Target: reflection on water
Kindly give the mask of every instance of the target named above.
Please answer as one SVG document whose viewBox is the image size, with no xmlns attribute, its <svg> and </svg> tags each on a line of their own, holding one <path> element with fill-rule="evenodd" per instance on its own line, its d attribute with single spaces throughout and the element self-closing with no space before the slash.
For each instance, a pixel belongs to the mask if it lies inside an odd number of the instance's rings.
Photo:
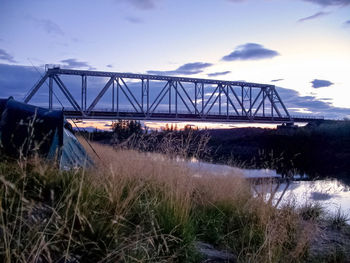
<svg viewBox="0 0 350 263">
<path fill-rule="evenodd" d="M 277 178 L 282 177 L 273 170 L 267 169 L 243 169 L 230 166 L 226 165 L 214 164 L 198 161 L 198 160 L 193 158 L 188 164 L 189 167 L 194 169 L 196 173 L 202 173 L 216 175 L 225 176 L 229 176 L 242 175 L 247 178 Z"/>
<path fill-rule="evenodd" d="M 255 187 L 255 193 L 258 194 L 262 192 L 275 193 L 273 198 L 275 205 L 278 201 L 279 205 L 293 200 L 296 204 L 303 204 L 311 202 L 318 202 L 331 213 L 337 212 L 339 208 L 344 212 L 350 215 L 350 186 L 337 179 L 327 179 L 308 181 L 306 177 L 295 176 L 294 181 L 270 184 L 267 189 L 262 189 L 260 185 Z M 202 174 L 208 174 L 224 176 L 234 176 L 241 175 L 247 178 L 278 178 L 282 177 L 273 170 L 267 169 L 242 169 L 224 165 L 206 163 L 193 160 L 187 164 L 199 176 Z"/>
<path fill-rule="evenodd" d="M 324 207 L 331 213 L 335 213 L 340 208 L 344 212 L 350 214 L 350 186 L 345 184 L 337 179 L 322 179 L 324 180 L 306 181 L 292 181 L 283 198 L 287 201 L 288 199 L 293 198 L 300 204 L 311 201 L 320 203 Z M 285 186 L 285 184 L 280 184 L 279 191 L 281 192 Z"/>
</svg>

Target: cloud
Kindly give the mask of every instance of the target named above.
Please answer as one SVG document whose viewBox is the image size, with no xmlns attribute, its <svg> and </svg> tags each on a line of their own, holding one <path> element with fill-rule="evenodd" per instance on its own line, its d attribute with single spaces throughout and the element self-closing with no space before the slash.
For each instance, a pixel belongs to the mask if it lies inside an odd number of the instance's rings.
<svg viewBox="0 0 350 263">
<path fill-rule="evenodd" d="M 14 59 L 14 57 L 5 51 L 6 50 L 0 49 L 0 60 L 2 60 L 12 63 L 17 63 Z"/>
<path fill-rule="evenodd" d="M 34 21 L 36 25 L 42 28 L 45 32 L 49 34 L 63 36 L 64 34 L 63 30 L 60 27 L 60 26 L 51 20 L 49 19 L 40 19 L 32 17 L 29 18 L 33 21 Z"/>
<path fill-rule="evenodd" d="M 7 98 L 11 96 L 18 100 L 22 100 L 24 96 L 30 89 L 38 80 L 40 76 L 33 67 L 14 65 L 4 64 L 0 64 L 0 80 L 1 94 L 1 98 Z"/>
<path fill-rule="evenodd" d="M 314 19 L 325 16 L 330 14 L 330 12 L 324 12 L 320 11 L 322 12 L 318 12 L 310 16 L 299 19 L 298 22 L 303 22 Z"/>
<path fill-rule="evenodd" d="M 316 96 L 301 96 L 296 90 L 279 87 L 275 87 L 287 109 L 288 107 L 290 115 L 297 115 L 304 114 L 300 111 L 308 111 L 315 115 L 323 116 L 326 118 L 342 118 L 346 116 L 350 116 L 350 108 L 335 107 L 328 101 L 322 101 L 316 98 Z"/>
<path fill-rule="evenodd" d="M 269 49 L 263 47 L 262 45 L 254 43 L 246 43 L 246 44 L 235 47 L 237 48 L 231 53 L 223 57 L 222 60 L 226 61 L 245 60 L 256 60 L 263 59 L 272 58 L 279 55 L 280 54 L 276 51 Z"/>
<path fill-rule="evenodd" d="M 348 20 L 344 22 L 345 27 L 346 26 L 350 26 L 350 20 Z"/>
<path fill-rule="evenodd" d="M 147 71 L 148 74 L 163 75 L 190 75 L 197 74 L 203 72 L 203 68 L 204 69 L 209 67 L 213 65 L 211 63 L 196 62 L 192 63 L 188 63 L 181 66 L 175 70 L 167 71 Z"/>
<path fill-rule="evenodd" d="M 232 72 L 230 71 L 222 71 L 224 72 L 220 72 L 208 73 L 207 76 L 210 77 L 214 77 L 219 76 L 226 75 Z"/>
<path fill-rule="evenodd" d="M 272 82 L 277 82 L 285 80 L 283 79 L 279 78 L 281 79 L 274 79 L 270 81 Z"/>
<path fill-rule="evenodd" d="M 113 68 L 113 65 L 112 64 L 108 64 L 107 66 L 106 64 L 106 67 L 111 68 Z"/>
<path fill-rule="evenodd" d="M 22 101 L 26 95 L 41 78 L 45 73 L 44 67 L 37 67 L 37 69 L 31 66 L 0 64 L 0 91 L 1 98 L 5 98 L 12 96 L 17 100 Z M 81 94 L 81 79 L 74 77 L 60 76 L 73 96 L 79 103 Z M 35 105 L 47 107 L 48 105 L 48 79 L 34 96 L 30 102 Z M 105 84 L 106 80 L 102 78 L 89 78 L 88 82 L 89 88 L 89 96 L 93 97 L 97 95 L 101 88 Z M 54 81 L 54 107 L 60 108 L 61 104 L 56 99 L 56 95 L 65 107 L 72 107 L 68 100 L 65 97 Z M 106 96 L 102 99 L 110 102 L 110 97 Z"/>
<path fill-rule="evenodd" d="M 130 16 L 128 16 L 124 18 L 125 20 L 129 22 L 134 24 L 138 24 L 143 23 L 143 20 L 139 18 Z"/>
<path fill-rule="evenodd" d="M 158 2 L 158 0 L 125 0 L 129 3 L 135 7 L 142 10 L 147 10 L 154 9 L 156 6 L 156 2 Z"/>
<path fill-rule="evenodd" d="M 304 1 L 314 3 L 323 6 L 343 6 L 350 5 L 350 0 L 302 0 Z"/>
<path fill-rule="evenodd" d="M 312 87 L 315 88 L 329 87 L 330 86 L 334 84 L 335 83 L 333 83 L 330 81 L 326 80 L 315 79 L 309 83 L 312 83 Z"/>
<path fill-rule="evenodd" d="M 212 66 L 212 64 L 211 63 L 196 62 L 192 63 L 188 63 L 181 66 L 176 70 L 183 71 L 192 71 L 206 68 Z"/>
<path fill-rule="evenodd" d="M 64 63 L 64 65 L 61 65 L 65 68 L 71 69 L 74 68 L 86 68 L 90 70 L 96 69 L 87 63 L 88 62 L 79 61 L 73 58 L 71 58 L 69 59 L 61 60 L 60 62 Z"/>
</svg>

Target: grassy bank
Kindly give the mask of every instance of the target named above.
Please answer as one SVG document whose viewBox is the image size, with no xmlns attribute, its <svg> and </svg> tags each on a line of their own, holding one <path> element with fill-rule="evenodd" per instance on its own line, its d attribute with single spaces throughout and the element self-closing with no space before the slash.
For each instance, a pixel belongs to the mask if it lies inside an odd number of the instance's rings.
<svg viewBox="0 0 350 263">
<path fill-rule="evenodd" d="M 98 131 L 90 133 L 85 131 L 85 135 L 96 141 L 121 147 L 131 148 L 146 152 L 157 152 L 169 154 L 179 154 L 185 157 L 195 157 L 200 160 L 217 163 L 227 164 L 244 168 L 254 168 L 258 169 L 267 168 L 276 170 L 281 174 L 285 174 L 291 171 L 301 175 L 306 174 L 312 178 L 333 176 L 345 179 L 349 178 L 350 164 L 349 160 L 350 156 L 350 121 L 323 121 L 311 123 L 306 126 L 295 129 L 279 129 L 245 128 L 199 130 L 190 127 L 180 130 L 172 127 L 159 131 L 142 130 L 141 126 L 134 122 L 121 121 L 114 124 L 112 131 Z"/>
<path fill-rule="evenodd" d="M 348 161 L 350 157 L 350 121 L 329 122 L 325 121 L 318 123 L 311 123 L 307 126 L 296 129 L 282 129 L 278 130 L 255 128 L 248 128 L 225 130 L 216 130 L 208 131 L 211 137 L 208 146 L 217 150 L 212 155 L 215 162 L 231 163 L 236 166 L 241 164 L 243 167 L 262 168 L 269 168 L 274 169 L 281 173 L 292 171 L 299 174 L 306 174 L 312 177 L 323 177 L 331 175 L 337 176 L 349 177 L 350 165 Z"/>
<path fill-rule="evenodd" d="M 317 229 L 314 218 L 304 218 L 292 204 L 277 209 L 270 203 L 264 201 L 264 195 L 257 197 L 252 196 L 250 185 L 239 175 L 228 177 L 214 177 L 209 174 L 197 174 L 184 165 L 163 157 L 156 157 L 130 150 L 115 150 L 111 147 L 93 144 L 100 158 L 95 158 L 96 168 L 89 170 L 59 171 L 53 165 L 38 159 L 16 161 L 3 159 L 0 163 L 0 194 L 1 198 L 0 227 L 1 238 L 0 251 L 3 262 L 75 262 L 200 262 L 202 258 L 195 248 L 195 241 L 207 242 L 218 248 L 230 251 L 236 255 L 239 262 L 301 262 L 307 259 L 310 242 Z"/>
</svg>

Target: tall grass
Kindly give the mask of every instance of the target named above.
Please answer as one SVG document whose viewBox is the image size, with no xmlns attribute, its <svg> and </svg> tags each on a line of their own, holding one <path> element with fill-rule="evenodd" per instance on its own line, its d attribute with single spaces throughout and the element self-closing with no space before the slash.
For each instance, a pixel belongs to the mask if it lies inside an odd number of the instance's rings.
<svg viewBox="0 0 350 263">
<path fill-rule="evenodd" d="M 199 132 L 190 128 L 182 131 L 164 131 L 160 133 L 157 132 L 133 134 L 123 141 L 119 142 L 116 138 L 111 140 L 111 144 L 117 149 L 130 149 L 139 151 L 160 153 L 170 158 L 173 157 L 180 157 L 185 158 L 194 157 L 200 159 L 208 159 L 210 152 L 208 145 L 210 138 L 209 134 L 205 132 Z"/>
<path fill-rule="evenodd" d="M 92 143 L 99 157 L 95 159 L 96 167 L 90 170 L 58 171 L 53 164 L 36 158 L 20 162 L 5 160 L 0 161 L 0 238 L 0 257 L 5 262 L 109 262 L 198 262 L 202 259 L 195 248 L 195 241 L 208 242 L 219 248 L 232 251 L 240 262 L 301 262 L 306 255 L 313 228 L 312 223 L 304 222 L 292 206 L 287 206 L 277 209 L 260 197 L 254 197 L 247 181 L 239 175 L 228 177 L 213 176 L 202 172 L 201 176 L 193 176 L 199 172 L 191 170 L 183 163 L 165 156 L 149 155 L 132 150 L 119 149 Z M 91 150 L 90 156 L 96 156 Z"/>
</svg>

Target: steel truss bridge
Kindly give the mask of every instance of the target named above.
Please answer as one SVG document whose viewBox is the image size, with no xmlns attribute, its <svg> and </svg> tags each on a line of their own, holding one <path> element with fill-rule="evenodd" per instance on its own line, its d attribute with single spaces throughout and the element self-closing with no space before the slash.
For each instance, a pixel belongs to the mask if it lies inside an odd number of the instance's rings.
<svg viewBox="0 0 350 263">
<path fill-rule="evenodd" d="M 23 102 L 28 103 L 45 83 L 48 87 L 48 108 L 53 110 L 53 100 L 56 95 L 54 89 L 58 88 L 70 105 L 62 107 L 67 118 L 86 119 L 126 119 L 149 120 L 180 121 L 225 122 L 283 123 L 308 122 L 320 119 L 309 117 L 293 117 L 289 113 L 274 85 L 261 84 L 238 81 L 228 81 L 155 75 L 93 71 L 65 69 L 55 67 L 46 69 L 45 74 L 26 96 Z M 95 77 L 102 78 L 98 92 L 88 105 L 88 79 Z M 79 95 L 72 96 L 73 89 L 67 81 L 72 76 L 77 76 L 82 79 L 79 82 L 80 90 Z M 109 90 L 109 106 L 102 108 L 97 107 Z"/>
</svg>

